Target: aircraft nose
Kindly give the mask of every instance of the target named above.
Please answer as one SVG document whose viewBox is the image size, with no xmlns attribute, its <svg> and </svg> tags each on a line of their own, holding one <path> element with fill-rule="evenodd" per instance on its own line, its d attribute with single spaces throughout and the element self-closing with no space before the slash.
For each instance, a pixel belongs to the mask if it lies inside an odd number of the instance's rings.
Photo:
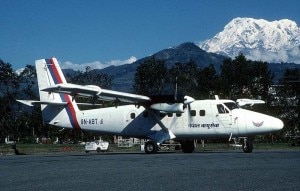
<svg viewBox="0 0 300 191">
<path fill-rule="evenodd" d="M 268 121 L 268 123 L 267 123 L 270 129 L 272 129 L 272 131 L 278 131 L 282 129 L 284 125 L 282 121 L 280 119 L 273 117 L 271 117 Z"/>
<path fill-rule="evenodd" d="M 282 129 L 284 126 L 284 125 L 283 121 L 277 118 L 274 118 L 272 121 L 272 127 L 274 131 L 278 131 Z"/>
</svg>

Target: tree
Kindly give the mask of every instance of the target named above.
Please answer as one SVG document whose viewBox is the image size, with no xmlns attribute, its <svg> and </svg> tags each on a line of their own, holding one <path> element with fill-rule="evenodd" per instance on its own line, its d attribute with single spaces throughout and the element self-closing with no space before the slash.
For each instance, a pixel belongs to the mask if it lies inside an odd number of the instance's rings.
<svg viewBox="0 0 300 191">
<path fill-rule="evenodd" d="M 13 71 L 11 65 L 0 60 L 0 114 L 1 118 L 0 123 L 0 141 L 3 141 L 4 139 L 7 135 L 11 135 L 15 136 L 17 132 L 16 128 L 15 127 L 15 123 L 17 115 L 17 112 L 15 100 L 19 86 L 18 80 L 16 75 Z"/>
<path fill-rule="evenodd" d="M 24 141 L 26 139 L 25 143 L 26 142 L 30 142 L 30 143 L 34 142 L 35 133 L 39 132 L 39 130 L 42 126 L 41 115 L 37 115 L 40 113 L 40 109 L 37 106 L 32 108 L 25 107 L 21 104 L 17 104 L 17 111 L 20 111 L 19 112 L 16 116 L 16 121 L 15 123 L 17 127 L 18 133 L 18 138 L 19 138 Z M 37 89 L 38 87 L 36 79 L 36 71 L 34 66 L 32 65 L 26 65 L 23 71 L 18 75 L 18 79 L 20 87 L 18 94 L 18 99 L 23 99 L 38 100 L 38 94 Z M 38 121 L 38 126 L 35 122 Z"/>
<path fill-rule="evenodd" d="M 111 88 L 112 84 L 112 81 L 111 76 L 108 75 L 97 71 L 98 70 L 90 70 L 90 67 L 86 67 L 86 71 L 82 72 L 83 71 L 78 71 L 72 74 L 67 74 L 66 77 L 67 82 L 76 84 L 85 85 L 96 85 L 102 88 L 106 88 L 107 89 Z"/>
<path fill-rule="evenodd" d="M 36 91 L 34 90 L 37 90 L 37 86 L 36 73 L 35 67 L 32 65 L 26 65 L 26 66 L 22 72 L 20 73 L 19 78 L 19 83 L 22 84 L 22 93 L 24 93 L 26 99 L 30 99 L 35 100 L 33 99 L 38 99 L 38 96 Z"/>
<path fill-rule="evenodd" d="M 199 97 L 199 98 L 203 99 L 207 99 L 210 98 L 215 95 L 220 94 L 220 81 L 214 66 L 212 64 L 207 67 L 198 70 L 197 81 L 197 89 Z"/>
<path fill-rule="evenodd" d="M 249 68 L 250 73 L 251 83 L 249 89 L 251 93 L 251 97 L 256 98 L 262 99 L 268 101 L 269 99 L 269 89 L 272 84 L 272 81 L 274 77 L 271 73 L 271 72 L 268 66 L 268 63 L 264 62 L 253 61 L 255 62 L 251 62 L 250 69 Z"/>
<path fill-rule="evenodd" d="M 211 97 L 215 93 L 220 92 L 220 80 L 215 69 L 213 65 L 209 65 L 209 66 L 202 69 L 198 68 L 195 62 L 191 61 L 187 63 L 176 63 L 171 67 L 169 69 L 164 66 L 164 62 L 159 60 L 155 60 L 155 58 L 151 58 L 143 63 L 138 67 L 135 75 L 134 84 L 135 93 L 146 95 L 152 95 L 163 94 L 168 95 L 172 94 L 177 95 L 188 95 L 192 97 L 197 99 L 202 98 L 207 98 Z"/>
<path fill-rule="evenodd" d="M 166 89 L 167 79 L 167 69 L 164 62 L 165 61 L 157 60 L 153 57 L 149 58 L 151 59 L 148 59 L 143 63 L 138 66 L 134 77 L 134 83 L 133 88 L 135 93 L 145 95 L 159 95 L 164 93 Z"/>
<path fill-rule="evenodd" d="M 234 99 L 241 97 L 247 96 L 250 94 L 249 93 L 248 89 L 250 85 L 251 77 L 249 77 L 249 60 L 248 62 L 243 54 L 239 54 L 234 60 L 229 59 L 225 59 L 223 63 L 223 65 L 221 65 L 221 78 L 223 82 L 223 91 L 227 98 Z"/>
<path fill-rule="evenodd" d="M 178 93 L 191 96 L 196 96 L 197 92 L 197 77 L 198 71 L 196 63 L 192 61 L 189 62 L 184 64 L 180 63 L 175 63 L 168 71 L 168 78 L 167 83 L 169 87 L 169 91 L 168 93 L 172 94 L 176 91 L 175 89 L 177 88 L 177 93 Z"/>
<path fill-rule="evenodd" d="M 300 128 L 299 125 L 300 121 L 299 117 L 300 113 L 300 105 L 299 96 L 300 90 L 299 86 L 300 80 L 300 70 L 296 68 L 294 69 L 288 69 L 284 72 L 284 76 L 283 77 L 280 81 L 280 85 L 278 87 L 277 95 L 274 97 L 273 102 L 274 107 L 273 112 L 280 117 L 283 121 L 285 125 L 284 129 L 281 132 L 281 136 L 287 136 L 285 135 L 289 134 L 292 136 L 296 136 L 297 134 L 299 140 L 299 133 Z M 298 144 L 300 144 L 300 139 L 299 141 L 298 139 Z"/>
<path fill-rule="evenodd" d="M 259 99 L 268 99 L 268 90 L 272 83 L 273 76 L 272 76 L 267 63 L 251 61 L 252 60 L 247 60 L 243 54 L 239 54 L 234 60 L 229 59 L 225 59 L 221 67 L 221 74 L 220 74 L 222 86 L 223 86 L 222 90 L 225 96 L 231 99 L 235 99 L 245 97 Z"/>
</svg>

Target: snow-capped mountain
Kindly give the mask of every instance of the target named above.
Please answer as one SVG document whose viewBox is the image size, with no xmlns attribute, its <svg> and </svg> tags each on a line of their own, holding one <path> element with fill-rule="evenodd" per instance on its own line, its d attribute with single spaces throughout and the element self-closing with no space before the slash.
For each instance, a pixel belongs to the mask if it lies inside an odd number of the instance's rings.
<svg viewBox="0 0 300 191">
<path fill-rule="evenodd" d="M 241 51 L 248 59 L 271 62 L 292 62 L 300 64 L 300 29 L 295 22 L 287 19 L 269 22 L 269 21 L 263 19 L 243 18 L 235 18 L 225 26 L 223 31 L 219 33 L 211 39 L 198 43 L 199 47 L 207 51 L 233 57 L 237 56 Z"/>
</svg>

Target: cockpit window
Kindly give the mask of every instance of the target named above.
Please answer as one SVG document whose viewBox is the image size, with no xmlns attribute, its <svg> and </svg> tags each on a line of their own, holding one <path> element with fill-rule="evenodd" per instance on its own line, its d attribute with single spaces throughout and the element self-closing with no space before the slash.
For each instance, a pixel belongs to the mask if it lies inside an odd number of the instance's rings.
<svg viewBox="0 0 300 191">
<path fill-rule="evenodd" d="M 229 113 L 229 111 L 224 107 L 225 106 L 221 104 L 217 104 L 217 108 L 219 113 L 222 114 Z"/>
<path fill-rule="evenodd" d="M 223 104 L 227 106 L 225 107 L 228 107 L 228 109 L 233 110 L 233 109 L 237 109 L 238 107 L 236 103 L 234 102 L 227 102 Z"/>
</svg>

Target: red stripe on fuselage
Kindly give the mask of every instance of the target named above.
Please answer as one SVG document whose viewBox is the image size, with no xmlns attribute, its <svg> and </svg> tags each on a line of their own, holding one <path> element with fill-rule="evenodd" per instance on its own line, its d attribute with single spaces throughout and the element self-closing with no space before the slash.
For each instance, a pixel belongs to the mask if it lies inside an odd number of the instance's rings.
<svg viewBox="0 0 300 191">
<path fill-rule="evenodd" d="M 80 127 L 77 118 L 75 110 L 71 99 L 69 95 L 65 94 L 63 94 L 63 96 L 65 100 L 68 104 L 67 105 L 67 110 L 69 110 L 69 112 L 67 112 L 72 126 L 74 127 L 72 128 L 80 129 Z M 52 57 L 50 60 L 51 63 L 50 66 L 53 72 L 54 76 L 56 80 L 56 83 L 61 84 L 59 83 L 63 83 L 61 76 L 60 76 L 53 59 Z"/>
</svg>

